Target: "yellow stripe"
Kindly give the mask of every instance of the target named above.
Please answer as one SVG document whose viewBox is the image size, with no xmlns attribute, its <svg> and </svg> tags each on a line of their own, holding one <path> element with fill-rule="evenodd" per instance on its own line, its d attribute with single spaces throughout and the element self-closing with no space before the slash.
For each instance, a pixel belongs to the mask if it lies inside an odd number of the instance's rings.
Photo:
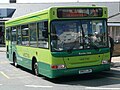
<svg viewBox="0 0 120 90">
<path fill-rule="evenodd" d="M 11 78 L 4 73 L 5 72 L 0 71 L 1 74 L 8 79 L 9 79 Z"/>
</svg>

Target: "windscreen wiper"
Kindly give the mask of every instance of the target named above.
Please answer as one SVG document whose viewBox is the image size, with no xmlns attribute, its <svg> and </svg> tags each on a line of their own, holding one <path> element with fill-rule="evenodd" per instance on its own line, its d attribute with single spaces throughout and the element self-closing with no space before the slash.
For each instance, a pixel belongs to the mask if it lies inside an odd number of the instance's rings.
<svg viewBox="0 0 120 90">
<path fill-rule="evenodd" d="M 77 41 L 80 37 L 80 36 L 76 38 L 73 45 L 69 48 L 71 49 L 65 50 L 69 53 L 72 53 L 74 47 L 76 46 L 77 42 Z"/>
<path fill-rule="evenodd" d="M 89 45 L 92 46 L 95 50 L 99 50 L 99 47 L 93 43 Z"/>
</svg>

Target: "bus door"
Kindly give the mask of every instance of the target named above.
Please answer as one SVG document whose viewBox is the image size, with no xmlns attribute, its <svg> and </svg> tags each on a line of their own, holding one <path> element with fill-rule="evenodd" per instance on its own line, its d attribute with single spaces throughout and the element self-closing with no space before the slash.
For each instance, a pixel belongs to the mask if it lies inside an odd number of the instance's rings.
<svg viewBox="0 0 120 90">
<path fill-rule="evenodd" d="M 11 28 L 9 27 L 7 28 L 6 29 L 6 45 L 7 53 L 6 51 L 7 55 L 7 58 L 10 58 L 11 54 L 10 56 L 11 52 L 11 46 L 12 48 L 11 43 L 11 35 L 10 31 L 11 33 Z"/>
<path fill-rule="evenodd" d="M 12 27 L 11 30 L 11 36 L 10 49 L 11 59 L 11 61 L 13 57 L 12 53 L 13 54 L 15 48 L 14 48 L 17 42 L 16 39 L 17 41 L 17 34 L 16 29 L 17 31 L 16 27 Z"/>
<path fill-rule="evenodd" d="M 8 54 L 9 48 L 8 49 L 9 45 L 8 42 L 9 44 L 9 28 L 6 28 L 6 34 L 5 32 L 6 36 L 6 39 L 5 37 L 6 43 L 6 53 L 8 59 L 9 57 L 9 52 Z"/>
</svg>

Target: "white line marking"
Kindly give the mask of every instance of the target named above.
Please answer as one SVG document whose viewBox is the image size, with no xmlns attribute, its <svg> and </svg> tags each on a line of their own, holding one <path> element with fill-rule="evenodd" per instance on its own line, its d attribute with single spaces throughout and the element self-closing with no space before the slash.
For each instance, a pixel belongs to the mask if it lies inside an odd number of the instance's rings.
<svg viewBox="0 0 120 90">
<path fill-rule="evenodd" d="M 40 88 L 52 88 L 54 86 L 46 86 L 34 85 L 26 85 L 24 86 L 29 87 Z"/>
<path fill-rule="evenodd" d="M 2 85 L 1 83 L 0 86 Z"/>
<path fill-rule="evenodd" d="M 9 79 L 11 78 L 4 73 L 5 72 L 0 71 L 1 74 L 8 79 Z"/>
<path fill-rule="evenodd" d="M 120 88 L 106 88 L 94 87 L 87 87 L 84 89 L 89 89 L 93 90 L 97 89 L 98 90 L 120 90 Z"/>
<path fill-rule="evenodd" d="M 106 77 L 112 79 L 120 80 L 120 78 L 114 77 Z"/>
</svg>

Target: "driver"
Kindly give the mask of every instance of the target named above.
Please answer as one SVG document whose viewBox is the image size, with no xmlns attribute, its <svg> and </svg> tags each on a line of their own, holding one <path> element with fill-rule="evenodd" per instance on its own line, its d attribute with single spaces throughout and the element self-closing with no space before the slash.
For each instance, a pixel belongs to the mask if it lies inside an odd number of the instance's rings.
<svg viewBox="0 0 120 90">
<path fill-rule="evenodd" d="M 97 32 L 95 32 L 93 36 L 91 38 L 93 42 L 95 42 L 99 43 L 101 40 L 99 36 L 99 33 Z"/>
</svg>

